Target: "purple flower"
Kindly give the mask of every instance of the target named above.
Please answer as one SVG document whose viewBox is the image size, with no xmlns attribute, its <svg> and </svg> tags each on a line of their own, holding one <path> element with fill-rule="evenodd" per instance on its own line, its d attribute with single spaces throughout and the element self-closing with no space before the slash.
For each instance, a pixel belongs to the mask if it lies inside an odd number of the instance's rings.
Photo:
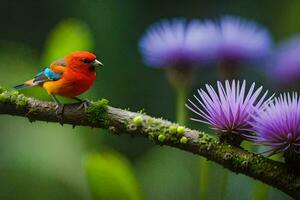
<svg viewBox="0 0 300 200">
<path fill-rule="evenodd" d="M 277 52 L 276 52 L 271 66 L 269 66 L 276 70 L 272 70 L 272 74 L 280 81 L 284 83 L 288 83 L 292 81 L 299 80 L 300 76 L 300 37 L 294 37 L 283 43 L 282 44 L 279 48 Z"/>
<path fill-rule="evenodd" d="M 230 16 L 222 17 L 219 23 L 220 33 L 221 34 L 218 46 L 217 55 L 218 53 L 218 59 L 235 61 L 259 59 L 268 54 L 272 45 L 272 41 L 269 32 L 263 27 L 259 25 L 255 22 L 242 19 L 235 17 Z"/>
<path fill-rule="evenodd" d="M 254 123 L 251 123 L 256 134 L 255 136 L 251 137 L 251 140 L 263 145 L 270 146 L 273 153 L 286 152 L 290 150 L 298 155 L 300 152 L 300 101 L 299 97 L 296 92 L 291 95 L 289 93 L 281 95 L 268 105 L 265 111 L 261 112 L 256 116 L 254 117 L 255 121 Z"/>
<path fill-rule="evenodd" d="M 265 107 L 270 100 L 270 97 L 268 100 L 264 101 L 266 97 L 267 91 L 260 97 L 263 87 L 259 87 L 258 89 L 255 89 L 255 83 L 252 84 L 248 92 L 246 90 L 246 81 L 244 80 L 241 85 L 239 81 L 233 80 L 231 85 L 229 81 L 225 81 L 225 85 L 224 87 L 220 81 L 217 82 L 217 91 L 210 85 L 206 85 L 206 92 L 202 89 L 198 90 L 198 96 L 194 94 L 195 102 L 188 100 L 190 105 L 186 105 L 188 108 L 200 117 L 199 119 L 192 118 L 192 120 L 202 122 L 208 124 L 220 134 L 226 133 L 243 134 L 248 134 L 251 128 L 250 122 L 253 120 L 254 115 Z"/>
<path fill-rule="evenodd" d="M 184 19 L 174 19 L 172 20 L 163 20 L 151 26 L 142 37 L 139 44 L 139 47 L 144 59 L 145 64 L 155 67 L 184 66 L 188 66 L 200 63 L 211 59 L 214 54 L 214 52 L 219 33 L 213 23 L 208 21 L 202 22 L 198 20 L 195 20 L 188 22 Z"/>
</svg>

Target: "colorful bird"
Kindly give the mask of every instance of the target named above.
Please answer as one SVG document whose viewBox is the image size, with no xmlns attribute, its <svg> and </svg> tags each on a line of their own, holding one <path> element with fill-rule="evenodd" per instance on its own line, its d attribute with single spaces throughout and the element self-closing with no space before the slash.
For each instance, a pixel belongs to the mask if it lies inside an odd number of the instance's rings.
<svg viewBox="0 0 300 200">
<path fill-rule="evenodd" d="M 96 73 L 95 69 L 99 67 L 104 65 L 101 62 L 97 60 L 95 55 L 89 52 L 83 51 L 79 51 L 70 54 L 63 59 L 58 60 L 54 62 L 48 67 L 45 68 L 32 79 L 20 85 L 13 87 L 18 90 L 35 86 L 43 87 L 53 99 L 56 103 L 57 115 L 60 111 L 62 115 L 63 109 L 63 105 L 56 97 L 56 95 L 63 96 L 61 97 L 71 98 L 82 103 L 81 107 L 87 108 L 88 101 L 79 99 L 77 96 L 80 95 L 89 89 L 92 85 L 96 77 Z"/>
</svg>

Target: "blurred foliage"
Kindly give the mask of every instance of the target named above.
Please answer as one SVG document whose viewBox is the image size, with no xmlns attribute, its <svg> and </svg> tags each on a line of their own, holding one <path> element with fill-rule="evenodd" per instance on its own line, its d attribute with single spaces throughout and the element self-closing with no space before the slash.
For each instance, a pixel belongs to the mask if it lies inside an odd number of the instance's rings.
<svg viewBox="0 0 300 200">
<path fill-rule="evenodd" d="M 20 82 L 27 79 L 36 73 L 33 67 L 38 65 L 38 57 L 36 51 L 29 47 L 28 45 L 11 41 L 0 41 L 0 69 L 3 70 L 3 73 L 0 73 L 1 84 L 3 87 L 10 88 L 16 85 L 17 77 L 21 79 Z"/>
<path fill-rule="evenodd" d="M 103 152 L 100 154 L 96 154 L 96 153 L 89 155 L 85 161 L 84 166 L 89 185 L 93 195 L 94 200 L 114 200 L 118 199 L 127 200 L 142 200 L 137 181 L 134 175 L 133 170 L 130 165 L 128 161 L 123 157 L 115 153 L 109 152 Z"/>
<path fill-rule="evenodd" d="M 46 42 L 44 55 L 43 58 L 43 64 L 47 65 L 55 60 L 59 58 L 63 58 L 64 56 L 69 54 L 75 51 L 80 51 L 84 50 L 89 51 L 93 50 L 94 42 L 88 26 L 83 22 L 79 20 L 73 19 L 65 19 L 55 26 L 48 37 Z"/>
<path fill-rule="evenodd" d="M 184 199 L 195 200 L 199 199 L 199 180 L 198 176 L 199 170 L 199 157 L 179 150 L 164 146 L 163 148 L 157 147 L 154 148 L 145 153 L 142 158 L 138 160 L 137 167 L 137 172 L 139 176 L 140 181 L 146 194 L 146 199 L 166 199 L 179 200 Z"/>
<path fill-rule="evenodd" d="M 2 181 L 0 185 L 0 199 L 79 199 L 86 199 L 88 196 L 88 191 L 85 185 L 84 173 L 81 168 L 81 159 L 85 152 L 83 143 L 77 135 L 80 129 L 75 130 L 70 127 L 65 127 L 63 130 L 58 126 L 54 124 L 48 124 L 36 122 L 33 126 L 27 119 L 17 118 L 13 120 L 0 116 L 1 124 L 0 157 L 0 177 Z"/>
</svg>

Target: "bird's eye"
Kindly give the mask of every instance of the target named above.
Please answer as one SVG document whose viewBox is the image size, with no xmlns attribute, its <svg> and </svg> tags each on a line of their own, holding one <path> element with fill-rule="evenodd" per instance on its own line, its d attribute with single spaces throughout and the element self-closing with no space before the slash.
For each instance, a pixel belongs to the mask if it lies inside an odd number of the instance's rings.
<svg viewBox="0 0 300 200">
<path fill-rule="evenodd" d="M 87 63 L 91 63 L 93 61 L 88 59 L 83 59 L 82 62 Z"/>
</svg>

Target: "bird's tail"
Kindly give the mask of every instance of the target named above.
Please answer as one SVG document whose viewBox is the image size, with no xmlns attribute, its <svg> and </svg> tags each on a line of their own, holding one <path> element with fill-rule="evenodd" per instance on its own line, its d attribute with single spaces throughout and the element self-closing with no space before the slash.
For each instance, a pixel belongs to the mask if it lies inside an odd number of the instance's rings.
<svg viewBox="0 0 300 200">
<path fill-rule="evenodd" d="M 22 84 L 15 86 L 14 85 L 14 89 L 19 90 L 31 87 L 36 86 L 33 82 L 33 78 L 32 80 L 30 80 Z"/>
</svg>

